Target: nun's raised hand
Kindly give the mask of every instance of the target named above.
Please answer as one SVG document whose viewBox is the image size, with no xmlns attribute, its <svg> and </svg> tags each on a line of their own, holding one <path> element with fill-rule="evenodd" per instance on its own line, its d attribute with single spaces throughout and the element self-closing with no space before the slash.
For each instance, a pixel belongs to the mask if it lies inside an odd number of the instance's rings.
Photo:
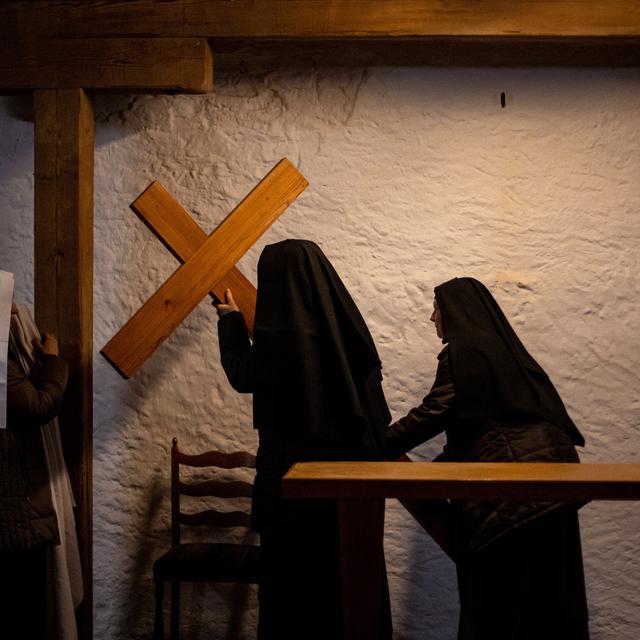
<svg viewBox="0 0 640 640">
<path fill-rule="evenodd" d="M 230 289 L 225 290 L 225 301 L 220 303 L 213 303 L 217 311 L 219 318 L 231 312 L 235 311 L 239 311 L 239 307 L 237 305 L 234 300 Z"/>
</svg>

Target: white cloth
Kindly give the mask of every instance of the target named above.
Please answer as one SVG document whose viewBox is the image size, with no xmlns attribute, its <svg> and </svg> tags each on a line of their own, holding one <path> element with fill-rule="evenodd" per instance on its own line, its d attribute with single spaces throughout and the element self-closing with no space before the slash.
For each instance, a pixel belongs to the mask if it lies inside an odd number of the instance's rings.
<svg viewBox="0 0 640 640">
<path fill-rule="evenodd" d="M 11 312 L 14 289 L 14 276 L 11 272 L 0 271 L 0 428 L 6 428 L 7 410 L 7 372 L 8 346 Z"/>
<path fill-rule="evenodd" d="M 75 616 L 75 610 L 83 599 L 82 573 L 73 510 L 75 503 L 73 498 L 71 485 L 63 455 L 58 420 L 55 418 L 41 429 L 49 474 L 49 480 L 54 510 L 57 517 L 60 539 L 60 545 L 50 546 L 52 572 L 50 578 L 54 582 L 51 586 L 56 598 L 56 615 L 59 640 L 78 640 Z M 14 314 L 11 324 L 11 340 L 23 371 L 28 375 L 36 363 L 32 343 L 33 338 L 40 338 L 40 333 L 27 306 L 18 304 L 18 315 Z"/>
</svg>

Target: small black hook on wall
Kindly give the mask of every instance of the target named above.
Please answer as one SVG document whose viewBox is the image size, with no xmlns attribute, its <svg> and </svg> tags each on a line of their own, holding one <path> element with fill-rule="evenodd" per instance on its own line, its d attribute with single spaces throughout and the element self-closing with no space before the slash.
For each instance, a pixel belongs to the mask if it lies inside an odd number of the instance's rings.
<svg viewBox="0 0 640 640">
<path fill-rule="evenodd" d="M 505 92 L 501 92 L 500 97 L 500 103 L 502 108 L 505 108 L 506 106 L 506 96 Z"/>
</svg>

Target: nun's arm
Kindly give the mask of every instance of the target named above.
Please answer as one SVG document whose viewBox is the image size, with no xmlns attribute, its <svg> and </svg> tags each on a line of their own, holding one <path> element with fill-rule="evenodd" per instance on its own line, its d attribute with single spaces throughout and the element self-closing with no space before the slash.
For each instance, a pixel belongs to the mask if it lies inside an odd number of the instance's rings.
<svg viewBox="0 0 640 640">
<path fill-rule="evenodd" d="M 386 457 L 390 459 L 396 459 L 408 451 L 441 433 L 451 418 L 455 396 L 453 383 L 450 374 L 448 359 L 448 355 L 441 358 L 432 388 L 419 406 L 412 409 L 407 415 L 391 425 L 386 432 L 385 439 L 385 449 Z"/>
<path fill-rule="evenodd" d="M 218 322 L 218 334 L 222 366 L 232 387 L 240 393 L 251 393 L 254 389 L 254 355 L 243 314 L 235 311 L 223 315 Z"/>
<path fill-rule="evenodd" d="M 67 364 L 61 357 L 54 355 L 44 355 L 42 365 L 38 379 L 33 381 L 26 377 L 15 362 L 9 359 L 7 374 L 7 408 L 8 416 L 12 424 L 29 426 L 46 424 L 56 416 L 61 406 L 67 382 L 68 372 Z"/>
</svg>

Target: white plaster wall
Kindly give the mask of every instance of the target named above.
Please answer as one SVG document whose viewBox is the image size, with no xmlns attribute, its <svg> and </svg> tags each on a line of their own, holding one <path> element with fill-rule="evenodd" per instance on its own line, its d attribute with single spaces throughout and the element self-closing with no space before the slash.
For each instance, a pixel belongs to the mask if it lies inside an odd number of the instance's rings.
<svg viewBox="0 0 640 640">
<path fill-rule="evenodd" d="M 209 231 L 282 156 L 290 157 L 311 185 L 240 264 L 254 282 L 256 260 L 264 244 L 292 236 L 318 241 L 343 278 L 369 324 L 384 364 L 385 392 L 395 418 L 419 402 L 432 381 L 439 344 L 429 322 L 433 286 L 456 275 L 473 275 L 488 284 L 526 345 L 551 376 L 587 440 L 584 461 L 640 461 L 639 303 L 640 235 L 640 80 L 636 70 L 486 70 L 334 65 L 318 56 L 297 66 L 259 58 L 218 70 L 215 93 L 204 96 L 103 96 L 96 98 L 94 549 L 96 639 L 149 638 L 153 608 L 151 564 L 168 544 L 168 453 L 174 434 L 188 447 L 255 448 L 250 398 L 232 392 L 219 365 L 214 309 L 205 300 L 131 381 L 123 381 L 96 352 L 175 268 L 174 260 L 127 207 L 154 178 L 160 180 Z M 597 503 L 581 510 L 593 640 L 636 640 L 640 631 L 640 505 Z M 397 504 L 388 502 L 386 544 L 396 638 L 444 640 L 455 637 L 457 609 L 454 568 Z M 0 268 L 19 271 L 18 292 L 29 301 L 32 295 L 32 130 L 20 114 L 25 102 L 2 97 L 0 119 Z M 184 638 L 253 638 L 255 631 L 256 592 L 242 587 L 184 589 Z M 414 458 L 430 459 L 443 443 L 439 441 L 416 449 Z M 507 108 L 500 108 L 501 91 L 507 92 Z"/>
</svg>

